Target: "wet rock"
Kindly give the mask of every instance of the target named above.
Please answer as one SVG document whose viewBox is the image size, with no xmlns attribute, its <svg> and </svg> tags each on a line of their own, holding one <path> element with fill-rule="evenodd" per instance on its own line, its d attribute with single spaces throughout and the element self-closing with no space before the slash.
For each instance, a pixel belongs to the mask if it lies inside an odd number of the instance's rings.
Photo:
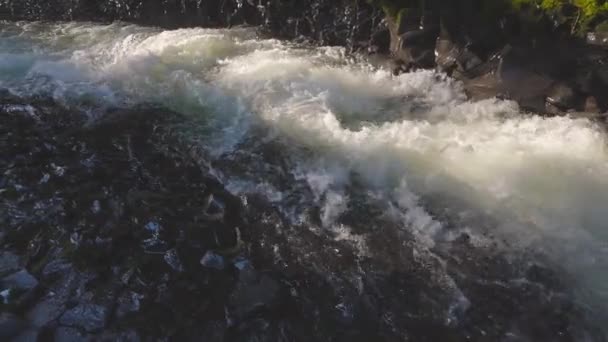
<svg viewBox="0 0 608 342">
<path fill-rule="evenodd" d="M 178 272 L 182 272 L 184 269 L 178 254 L 176 250 L 175 249 L 171 249 L 165 253 L 163 257 L 165 261 L 174 271 Z"/>
<path fill-rule="evenodd" d="M 12 274 L 3 278 L 0 282 L 1 286 L 5 288 L 11 288 L 25 291 L 29 291 L 34 289 L 39 285 L 38 280 L 25 270 L 20 271 Z"/>
<path fill-rule="evenodd" d="M 405 71 L 417 68 L 432 68 L 435 64 L 435 58 L 433 49 L 435 45 L 436 32 L 432 30 L 413 30 L 404 33 L 399 36 L 395 51 L 393 51 L 393 56 L 404 63 L 404 64 L 409 66 Z"/>
<path fill-rule="evenodd" d="M 2 251 L 4 252 L 0 252 L 0 276 L 10 273 L 14 272 L 20 269 L 22 262 L 20 257 L 12 253 L 7 251 Z"/>
<path fill-rule="evenodd" d="M 17 336 L 13 338 L 11 342 L 35 342 L 39 341 L 40 331 L 33 329 L 28 329 Z"/>
<path fill-rule="evenodd" d="M 449 39 L 444 37 L 441 37 L 437 39 L 435 46 L 435 61 L 438 69 L 451 75 L 457 70 L 458 74 L 468 76 L 467 73 L 470 73 L 474 69 L 482 65 L 484 61 L 478 54 L 466 46 L 461 46 Z"/>
<path fill-rule="evenodd" d="M 395 59 L 390 61 L 389 66 L 393 75 L 397 76 L 397 75 L 408 72 L 413 69 L 413 65 L 411 64 L 406 63 L 402 60 Z"/>
<path fill-rule="evenodd" d="M 53 266 L 49 266 L 47 271 L 57 279 L 41 299 L 27 312 L 27 318 L 35 326 L 42 327 L 58 319 L 65 311 L 68 303 L 75 295 L 83 293 L 84 286 L 90 279 L 90 275 L 79 272 L 72 267 L 66 267 L 65 264 L 58 263 Z M 54 273 L 50 270 L 62 270 Z"/>
<path fill-rule="evenodd" d="M 608 47 L 608 32 L 589 32 L 586 37 L 586 41 L 590 44 L 604 47 Z"/>
<path fill-rule="evenodd" d="M 134 330 L 127 330 L 129 331 L 115 332 L 106 332 L 100 335 L 95 338 L 96 341 L 105 342 L 137 342 L 141 341 L 139 334 Z M 205 334 L 205 340 L 207 340 L 207 336 Z"/>
<path fill-rule="evenodd" d="M 92 341 L 93 339 L 85 334 L 76 329 L 67 327 L 58 327 L 55 331 L 54 337 L 56 342 L 79 342 Z"/>
<path fill-rule="evenodd" d="M 270 308 L 275 304 L 278 298 L 278 293 L 280 288 L 278 282 L 266 274 L 260 274 L 250 265 L 248 265 L 239 271 L 239 278 L 230 299 L 230 304 L 234 314 L 238 318 L 243 318 L 263 307 Z"/>
<path fill-rule="evenodd" d="M 107 314 L 107 310 L 104 306 L 92 304 L 80 304 L 75 307 L 67 311 L 60 317 L 59 322 L 61 325 L 83 329 L 88 332 L 93 332 L 98 331 L 104 327 L 106 323 Z"/>
<path fill-rule="evenodd" d="M 549 91 L 547 95 L 546 101 L 550 104 L 560 109 L 565 110 L 575 107 L 577 98 L 575 93 L 573 89 L 567 85 L 562 83 L 560 83 L 553 86 Z"/>
<path fill-rule="evenodd" d="M 72 264 L 65 260 L 61 259 L 56 259 L 51 261 L 43 268 L 42 273 L 42 280 L 47 281 L 51 281 L 58 277 L 64 276 L 67 273 L 73 268 Z"/>
<path fill-rule="evenodd" d="M 62 260 L 57 260 L 47 264 L 42 273 L 44 281 L 54 281 L 53 285 L 27 314 L 27 318 L 37 327 L 42 327 L 58 319 L 65 311 L 68 303 L 75 293 L 82 292 L 77 289 L 85 287 L 83 286 L 89 278 L 87 275 L 79 272 L 70 264 Z"/>
<path fill-rule="evenodd" d="M 4 313 L 0 313 L 0 340 L 8 340 L 13 337 L 21 333 L 27 327 L 27 323 L 18 317 L 12 314 L 7 312 L 2 312 Z"/>
<path fill-rule="evenodd" d="M 22 305 L 27 301 L 32 299 L 34 295 L 34 292 L 37 288 L 39 284 L 38 280 L 25 270 L 19 271 L 3 278 L 0 282 L 0 289 L 2 289 L 2 295 L 4 298 L 4 302 L 8 304 Z"/>
<path fill-rule="evenodd" d="M 585 100 L 583 111 L 589 113 L 597 113 L 597 114 L 601 113 L 601 110 L 598 103 L 597 99 L 593 96 L 588 96 Z"/>
<path fill-rule="evenodd" d="M 217 270 L 222 270 L 225 268 L 225 264 L 224 259 L 223 257 L 211 251 L 209 251 L 200 259 L 200 264 L 205 267 Z"/>
<path fill-rule="evenodd" d="M 55 320 L 65 311 L 65 307 L 67 299 L 63 298 L 60 296 L 55 296 L 55 294 L 51 294 L 46 297 L 38 303 L 28 312 L 27 317 L 32 323 L 34 325 L 38 327 L 42 327 Z"/>
<path fill-rule="evenodd" d="M 559 116 L 560 115 L 564 115 L 565 113 L 562 109 L 552 103 L 546 102 L 545 105 L 544 111 L 534 110 L 537 112 L 544 112 L 548 114 L 553 115 Z"/>
<path fill-rule="evenodd" d="M 435 58 L 436 64 L 440 71 L 450 74 L 452 70 L 456 67 L 457 62 L 459 53 L 458 47 L 450 39 L 439 37 L 436 42 L 435 51 L 436 60 Z"/>
<path fill-rule="evenodd" d="M 127 315 L 127 314 L 139 311 L 141 306 L 140 302 L 144 297 L 143 295 L 135 292 L 129 291 L 118 298 L 117 305 L 115 313 L 117 318 L 121 319 Z"/>
<path fill-rule="evenodd" d="M 518 102 L 522 109 L 538 113 L 542 113 L 546 111 L 545 102 L 546 93 L 554 82 L 552 79 L 523 69 L 512 68 L 501 73 L 491 72 L 482 76 L 471 79 L 464 79 L 465 89 L 469 97 L 475 100 L 478 100 L 496 97 L 513 100 Z"/>
<path fill-rule="evenodd" d="M 388 53 L 390 49 L 390 39 L 391 41 L 390 33 L 388 29 L 382 29 L 377 32 L 373 33 L 370 39 L 370 45 L 368 48 L 368 52 L 373 53 L 379 53 L 381 54 Z"/>
</svg>

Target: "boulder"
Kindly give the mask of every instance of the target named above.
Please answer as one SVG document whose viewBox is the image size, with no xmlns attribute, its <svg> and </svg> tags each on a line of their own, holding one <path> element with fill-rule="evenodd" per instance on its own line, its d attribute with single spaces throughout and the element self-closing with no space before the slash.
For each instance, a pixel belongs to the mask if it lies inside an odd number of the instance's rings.
<svg viewBox="0 0 608 342">
<path fill-rule="evenodd" d="M 118 319 L 122 319 L 123 318 L 130 313 L 139 312 L 141 304 L 140 303 L 144 296 L 141 294 L 129 291 L 125 293 L 118 298 L 116 307 L 115 314 Z"/>
<path fill-rule="evenodd" d="M 27 327 L 27 323 L 15 315 L 7 312 L 2 312 L 4 313 L 0 313 L 0 340 L 6 341 L 19 334 L 24 331 Z"/>
<path fill-rule="evenodd" d="M 25 270 L 22 270 L 5 277 L 0 280 L 0 290 L 5 303 L 22 307 L 31 301 L 34 297 L 39 284 L 38 280 Z"/>
<path fill-rule="evenodd" d="M 35 329 L 28 329 L 21 333 L 17 336 L 12 339 L 11 342 L 35 342 L 39 341 L 40 333 L 41 332 Z"/>
<path fill-rule="evenodd" d="M 88 332 L 93 332 L 98 331 L 105 327 L 108 312 L 106 307 L 100 305 L 90 304 L 80 304 L 75 307 L 65 312 L 59 319 L 59 323 L 64 326 L 80 328 Z"/>
<path fill-rule="evenodd" d="M 573 89 L 569 86 L 563 83 L 558 83 L 553 85 L 547 94 L 546 101 L 550 104 L 562 110 L 566 110 L 574 108 L 578 99 Z"/>
<path fill-rule="evenodd" d="M 81 342 L 92 341 L 93 339 L 80 331 L 76 329 L 67 327 L 58 327 L 55 331 L 54 337 L 55 341 L 60 342 Z"/>
<path fill-rule="evenodd" d="M 234 290 L 231 295 L 229 302 L 233 312 L 237 318 L 243 318 L 253 313 L 258 309 L 263 307 L 270 308 L 277 302 L 280 287 L 278 282 L 274 279 L 267 275 L 258 273 L 251 264 L 246 264 L 243 268 L 239 270 L 239 278 Z"/>
<path fill-rule="evenodd" d="M 0 276 L 8 274 L 16 271 L 20 269 L 22 264 L 22 261 L 20 257 L 8 251 L 0 252 Z"/>
<path fill-rule="evenodd" d="M 39 284 L 38 280 L 34 277 L 26 270 L 22 270 L 12 274 L 3 278 L 0 282 L 2 288 L 10 288 L 22 291 L 29 291 L 35 289 Z"/>
<path fill-rule="evenodd" d="M 593 96 L 588 96 L 585 100 L 583 111 L 589 113 L 593 113 L 597 114 L 601 113 L 601 109 L 599 106 L 597 99 Z"/>
<path fill-rule="evenodd" d="M 589 32 L 588 34 L 587 32 L 586 40 L 588 44 L 604 47 L 608 47 L 608 32 Z"/>
<path fill-rule="evenodd" d="M 223 270 L 225 267 L 225 262 L 223 257 L 211 251 L 209 251 L 200 259 L 200 264 L 205 267 L 217 270 Z"/>
</svg>

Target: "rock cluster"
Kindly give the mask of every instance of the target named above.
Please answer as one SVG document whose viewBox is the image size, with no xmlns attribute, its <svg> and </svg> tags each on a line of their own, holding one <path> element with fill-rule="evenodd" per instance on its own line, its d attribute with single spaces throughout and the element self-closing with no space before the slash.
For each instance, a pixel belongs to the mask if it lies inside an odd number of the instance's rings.
<svg viewBox="0 0 608 342">
<path fill-rule="evenodd" d="M 21 99 L 0 91 L 0 150 L 9 152 L 0 154 L 0 251 L 0 339 L 4 341 L 130 341 L 153 340 L 266 341 L 430 341 L 507 340 L 556 341 L 601 340 L 600 332 L 589 326 L 579 308 L 569 299 L 563 279 L 558 278 L 554 269 L 522 256 L 504 256 L 493 247 L 475 247 L 465 235 L 446 246 L 438 245 L 433 252 L 442 259 L 424 257 L 416 248 L 415 239 L 383 214 L 379 203 L 362 204 L 342 219 L 352 222 L 354 233 L 364 235 L 370 255 L 362 255 L 353 245 L 301 226 L 292 226 L 272 204 L 253 194 L 244 201 L 229 194 L 209 172 L 204 150 L 185 144 L 179 134 L 181 125 L 190 124 L 184 117 L 161 108 L 146 106 L 112 110 L 92 123 L 83 115 L 46 98 Z"/>
</svg>

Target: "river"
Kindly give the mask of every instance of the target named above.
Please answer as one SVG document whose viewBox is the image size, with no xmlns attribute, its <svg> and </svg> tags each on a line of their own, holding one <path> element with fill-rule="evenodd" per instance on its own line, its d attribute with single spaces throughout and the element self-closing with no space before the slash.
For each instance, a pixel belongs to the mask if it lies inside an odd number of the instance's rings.
<svg viewBox="0 0 608 342">
<path fill-rule="evenodd" d="M 79 109 L 92 123 L 112 108 L 128 108 L 144 103 L 158 104 L 188 116 L 189 124 L 178 127 L 181 135 L 199 146 L 213 172 L 234 195 L 258 193 L 279 210 L 296 232 L 285 232 L 298 237 L 298 228 L 354 248 L 359 259 L 383 259 L 401 245 L 412 244 L 416 259 L 427 260 L 443 293 L 449 295 L 452 304 L 442 313 L 448 323 L 457 320 L 475 304 L 449 268 L 453 244 L 465 235 L 473 248 L 501 254 L 520 268 L 539 263 L 554 271 L 565 285 L 564 293 L 594 322 L 608 320 L 608 158 L 605 127 L 584 118 L 540 116 L 521 112 L 515 103 L 498 99 L 469 102 L 460 84 L 434 71 L 417 71 L 397 76 L 362 56 L 351 56 L 339 47 L 312 47 L 266 38 L 249 28 L 164 30 L 119 23 L 104 25 L 85 23 L 4 23 L 0 24 L 0 86 L 21 97 L 50 96 L 67 107 Z M 404 231 L 410 241 L 386 241 L 383 246 L 376 237 L 385 229 Z M 327 268 L 334 272 L 351 272 L 356 266 L 334 266 L 329 259 Z M 535 281 L 518 277 L 505 280 L 505 286 Z M 401 268 L 399 256 L 387 261 L 395 269 Z M 303 259 L 316 250 L 310 246 L 300 251 Z M 464 276 L 483 279 L 485 275 L 472 271 Z"/>
</svg>

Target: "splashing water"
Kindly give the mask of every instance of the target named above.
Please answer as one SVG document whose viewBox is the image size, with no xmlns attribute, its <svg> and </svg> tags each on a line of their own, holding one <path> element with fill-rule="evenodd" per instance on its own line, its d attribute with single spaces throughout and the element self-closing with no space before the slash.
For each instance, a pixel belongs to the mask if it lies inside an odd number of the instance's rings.
<svg viewBox="0 0 608 342">
<path fill-rule="evenodd" d="M 608 159 L 604 129 L 589 120 L 564 117 L 547 118 L 521 113 L 513 102 L 495 100 L 468 102 L 459 84 L 435 72 L 423 71 L 393 77 L 389 71 L 349 58 L 341 48 L 310 48 L 259 37 L 250 29 L 215 30 L 197 29 L 166 31 L 129 25 L 2 23 L 0 34 L 0 85 L 20 95 L 44 94 L 86 111 L 94 117 L 110 107 L 127 106 L 142 102 L 157 102 L 191 117 L 195 124 L 184 132 L 207 148 L 210 158 L 237 160 L 244 153 L 249 161 L 239 170 L 218 166 L 218 172 L 233 192 L 261 192 L 297 222 L 335 232 L 336 239 L 351 241 L 365 254 L 374 254 L 366 246 L 364 234 L 355 234 L 339 218 L 353 207 L 355 192 L 384 199 L 385 211 L 416 237 L 420 250 L 428 250 L 460 230 L 484 240 L 489 235 L 511 254 L 532 249 L 545 256 L 575 280 L 578 300 L 604 315 L 608 310 Z M 307 207 L 319 206 L 319 223 L 312 223 Z M 280 146 L 281 153 L 260 153 L 270 143 Z"/>
</svg>

